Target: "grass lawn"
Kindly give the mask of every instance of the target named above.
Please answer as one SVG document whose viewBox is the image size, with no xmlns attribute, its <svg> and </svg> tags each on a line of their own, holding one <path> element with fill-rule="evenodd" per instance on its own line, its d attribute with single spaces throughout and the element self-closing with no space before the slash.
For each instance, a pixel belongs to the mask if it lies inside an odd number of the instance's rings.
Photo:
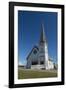
<svg viewBox="0 0 66 90">
<path fill-rule="evenodd" d="M 18 79 L 23 79 L 36 78 L 44 78 L 48 77 L 46 78 L 51 77 L 57 77 L 57 71 L 54 71 L 50 70 L 52 71 L 40 70 L 32 70 L 22 69 L 18 69 Z"/>
</svg>

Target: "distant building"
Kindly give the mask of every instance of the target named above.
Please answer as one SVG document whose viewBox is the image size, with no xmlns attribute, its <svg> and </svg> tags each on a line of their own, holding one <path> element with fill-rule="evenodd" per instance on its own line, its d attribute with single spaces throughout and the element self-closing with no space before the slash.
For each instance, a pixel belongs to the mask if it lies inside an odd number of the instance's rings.
<svg viewBox="0 0 66 90">
<path fill-rule="evenodd" d="M 49 58 L 48 51 L 48 47 L 45 35 L 44 28 L 43 24 L 42 23 L 41 27 L 40 40 L 38 46 L 34 46 L 30 53 L 29 53 L 27 57 L 27 61 L 26 68 L 37 69 L 54 69 L 54 65 L 52 60 Z"/>
</svg>

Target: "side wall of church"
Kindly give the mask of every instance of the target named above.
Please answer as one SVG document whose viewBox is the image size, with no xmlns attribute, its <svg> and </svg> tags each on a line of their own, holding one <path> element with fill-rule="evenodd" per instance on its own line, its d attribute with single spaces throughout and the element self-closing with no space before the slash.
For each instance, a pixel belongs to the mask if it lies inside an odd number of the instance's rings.
<svg viewBox="0 0 66 90">
<path fill-rule="evenodd" d="M 45 45 L 45 68 L 48 69 L 49 68 L 48 63 L 49 58 L 48 55 L 48 47 L 46 42 Z"/>
<path fill-rule="evenodd" d="M 27 61 L 27 68 L 31 68 L 32 62 L 33 62 L 37 61 L 38 63 L 38 52 L 37 50 L 37 54 L 35 54 L 32 52 Z"/>
</svg>

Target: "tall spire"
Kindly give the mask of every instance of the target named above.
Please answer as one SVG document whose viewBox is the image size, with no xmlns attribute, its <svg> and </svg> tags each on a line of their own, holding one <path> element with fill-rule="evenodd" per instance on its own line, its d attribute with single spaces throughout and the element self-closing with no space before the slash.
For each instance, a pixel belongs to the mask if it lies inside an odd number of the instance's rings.
<svg viewBox="0 0 66 90">
<path fill-rule="evenodd" d="M 41 24 L 41 28 L 40 39 L 40 43 L 44 43 L 46 40 L 45 36 L 44 27 L 43 23 Z"/>
</svg>

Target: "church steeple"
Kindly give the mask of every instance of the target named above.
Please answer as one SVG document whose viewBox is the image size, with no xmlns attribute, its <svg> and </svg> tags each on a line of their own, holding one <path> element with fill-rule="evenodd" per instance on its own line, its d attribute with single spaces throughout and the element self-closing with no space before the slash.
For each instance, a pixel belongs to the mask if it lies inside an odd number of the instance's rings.
<svg viewBox="0 0 66 90">
<path fill-rule="evenodd" d="M 42 22 L 41 26 L 41 30 L 40 37 L 40 43 L 44 43 L 46 40 L 44 29 L 44 26 Z"/>
</svg>

